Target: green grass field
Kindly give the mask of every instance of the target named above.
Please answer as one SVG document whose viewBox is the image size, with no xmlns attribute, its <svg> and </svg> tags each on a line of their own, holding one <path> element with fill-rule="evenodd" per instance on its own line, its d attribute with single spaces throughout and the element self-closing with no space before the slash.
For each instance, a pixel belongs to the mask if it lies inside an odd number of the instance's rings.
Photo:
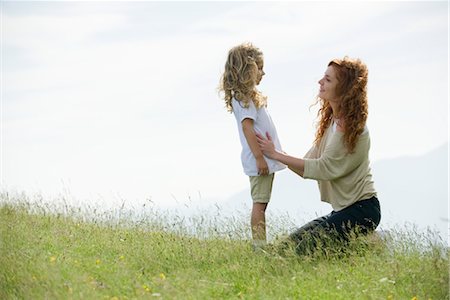
<svg viewBox="0 0 450 300">
<path fill-rule="evenodd" d="M 247 238 L 249 229 L 246 220 L 235 219 L 235 223 L 214 226 L 214 221 L 199 218 L 195 226 L 199 228 L 204 225 L 203 231 L 188 232 L 192 225 L 185 225 L 155 211 L 139 220 L 104 216 L 85 218 L 80 213 L 70 212 L 59 213 L 28 204 L 3 201 L 0 205 L 0 299 L 263 299 L 449 299 L 449 269 L 447 248 L 432 241 L 428 233 L 419 233 L 413 230 L 403 230 L 392 234 L 388 241 L 373 236 L 355 239 L 345 253 L 324 252 L 316 255 L 300 257 L 288 252 L 283 258 L 274 252 L 254 253 Z"/>
</svg>

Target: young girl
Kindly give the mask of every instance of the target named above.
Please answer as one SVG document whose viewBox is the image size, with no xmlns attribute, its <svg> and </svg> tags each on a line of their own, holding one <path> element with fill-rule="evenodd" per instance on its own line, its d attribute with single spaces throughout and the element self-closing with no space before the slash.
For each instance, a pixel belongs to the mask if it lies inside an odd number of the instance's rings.
<svg viewBox="0 0 450 300">
<path fill-rule="evenodd" d="M 256 133 L 263 134 L 269 133 L 277 150 L 282 151 L 274 124 L 266 108 L 267 104 L 267 97 L 263 96 L 256 88 L 265 74 L 263 70 L 263 55 L 261 51 L 250 43 L 245 43 L 232 48 L 229 52 L 221 82 L 220 89 L 224 94 L 224 98 L 227 110 L 234 113 L 237 123 L 240 140 L 242 146 L 241 159 L 244 173 L 249 176 L 253 203 L 251 218 L 251 224 L 253 243 L 253 249 L 262 248 L 266 243 L 265 211 L 271 196 L 274 172 L 284 169 L 285 165 L 277 161 L 265 157 L 259 147 L 257 142 Z"/>
</svg>

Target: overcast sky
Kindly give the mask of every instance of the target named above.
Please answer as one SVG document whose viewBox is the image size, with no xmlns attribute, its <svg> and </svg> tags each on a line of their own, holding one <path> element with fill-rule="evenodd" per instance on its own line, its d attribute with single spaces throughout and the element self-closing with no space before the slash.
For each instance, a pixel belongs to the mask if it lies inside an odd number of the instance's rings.
<svg viewBox="0 0 450 300">
<path fill-rule="evenodd" d="M 124 198 L 131 201 L 151 198 L 155 203 L 168 204 L 190 198 L 217 202 L 249 186 L 242 171 L 239 139 L 234 117 L 227 112 L 217 90 L 228 50 L 241 42 L 251 41 L 264 52 L 266 75 L 258 88 L 269 97 L 268 108 L 275 122 L 283 148 L 292 155 L 301 156 L 308 150 L 313 140 L 316 108 L 309 109 L 318 91 L 318 82 L 331 58 L 360 57 L 369 67 L 369 128 L 372 140 L 371 162 L 398 157 L 423 155 L 448 142 L 448 2 L 203 2 L 2 2 L 2 107 L 1 182 L 4 189 L 55 195 L 64 190 L 81 200 Z"/>
</svg>

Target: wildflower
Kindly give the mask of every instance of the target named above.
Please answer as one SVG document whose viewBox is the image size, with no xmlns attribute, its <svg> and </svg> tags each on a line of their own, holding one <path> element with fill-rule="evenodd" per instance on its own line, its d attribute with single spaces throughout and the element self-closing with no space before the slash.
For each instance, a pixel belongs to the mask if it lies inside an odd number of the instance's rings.
<svg viewBox="0 0 450 300">
<path fill-rule="evenodd" d="M 419 299 L 415 296 L 410 300 L 417 300 Z"/>
<path fill-rule="evenodd" d="M 163 281 L 164 279 L 165 281 L 166 277 L 164 273 L 160 273 L 159 276 Z"/>
<path fill-rule="evenodd" d="M 120 260 L 124 260 L 125 258 L 122 254 L 119 258 Z"/>
<path fill-rule="evenodd" d="M 101 264 L 101 260 L 99 259 L 96 260 L 96 265 L 97 265 Z"/>
<path fill-rule="evenodd" d="M 55 256 L 51 256 L 49 260 L 50 260 L 51 263 L 55 263 L 56 261 L 56 257 Z"/>
<path fill-rule="evenodd" d="M 146 292 L 151 292 L 151 290 L 148 286 L 144 284 L 142 287 Z"/>
</svg>

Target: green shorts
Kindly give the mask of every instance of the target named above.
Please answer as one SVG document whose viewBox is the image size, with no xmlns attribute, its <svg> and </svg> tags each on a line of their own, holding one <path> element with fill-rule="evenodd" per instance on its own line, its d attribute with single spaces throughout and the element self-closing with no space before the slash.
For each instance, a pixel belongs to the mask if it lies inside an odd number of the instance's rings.
<svg viewBox="0 0 450 300">
<path fill-rule="evenodd" d="M 272 186 L 274 178 L 274 173 L 273 173 L 266 176 L 249 176 L 251 187 L 251 196 L 254 204 L 255 203 L 267 203 L 270 201 L 272 189 Z"/>
</svg>

